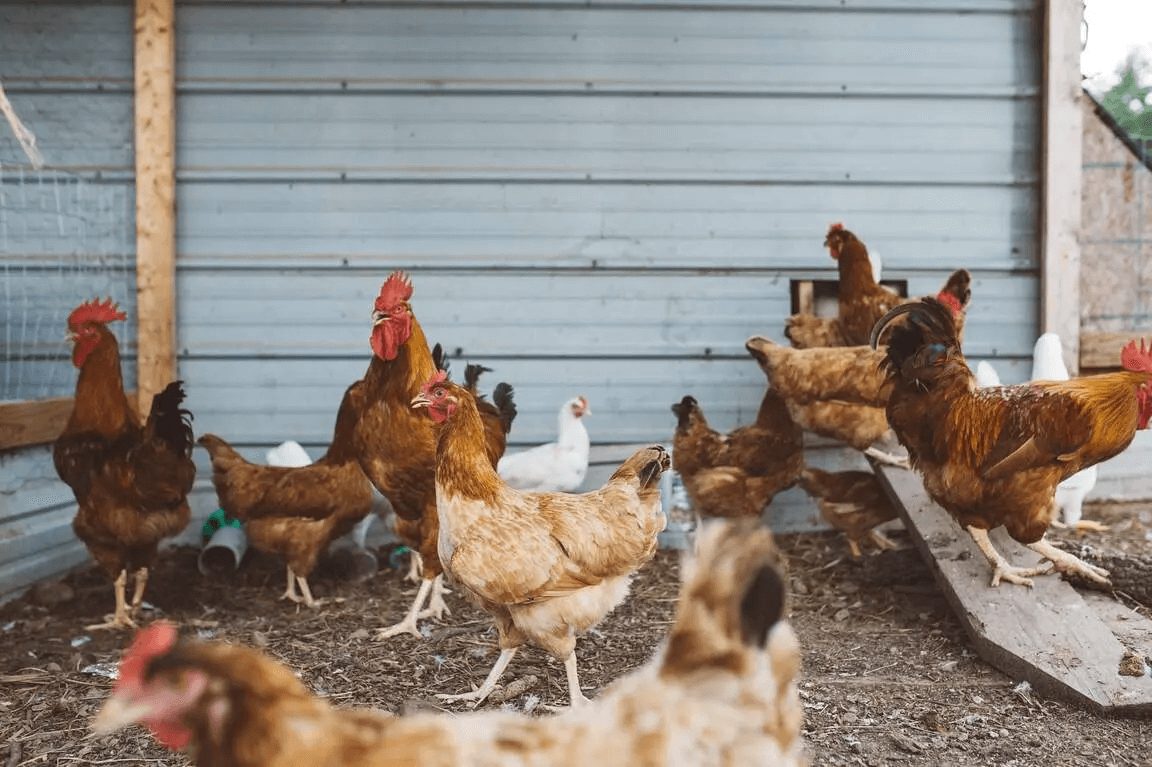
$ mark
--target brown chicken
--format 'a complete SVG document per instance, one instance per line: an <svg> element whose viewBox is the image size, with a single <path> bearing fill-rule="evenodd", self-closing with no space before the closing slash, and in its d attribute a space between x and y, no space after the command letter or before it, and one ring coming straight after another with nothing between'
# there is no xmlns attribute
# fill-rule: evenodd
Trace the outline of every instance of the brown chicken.
<svg viewBox="0 0 1152 767"><path fill-rule="evenodd" d="M626 597L632 574L653 556L664 521L658 479L671 462L667 452L659 446L642 449L626 460L601 489L582 494L519 492L501 481L485 449L485 428L474 398L463 388L449 382L439 371L412 401L413 409L427 409L429 420L441 425L437 446L436 484L437 508L441 526L439 547L443 563L455 583L495 620L501 649L500 657L481 687L470 694L438 696L447 700L484 701L521 645L531 642L565 663L572 705L587 702L579 687L575 653L576 635L593 627Z"/></svg>
<svg viewBox="0 0 1152 767"><path fill-rule="evenodd" d="M908 301L876 281L866 246L852 233L838 223L830 227L825 242L833 259L837 261L839 277L838 296L838 317L826 318L803 314L792 315L786 322L785 335L796 348L854 346L867 344L870 333L877 320L893 307ZM971 276L966 270L958 270L951 275L941 289L939 298L958 310L969 302ZM963 314L958 311L959 322L963 323Z"/></svg>
<svg viewBox="0 0 1152 767"><path fill-rule="evenodd" d="M800 475L799 484L815 500L824 520L835 529L845 534L851 554L855 559L861 556L861 543L868 539L880 549L893 549L897 546L875 527L897 517L897 511L872 471L843 471L833 473L807 467Z"/></svg>
<svg viewBox="0 0 1152 767"><path fill-rule="evenodd" d="M725 435L711 429L695 397L687 396L670 407L678 420L673 443L673 464L680 475L696 512L703 517L758 517L778 493L792 486L804 464L802 430L790 417L785 402L769 388L765 393L754 424L740 427Z"/></svg>
<svg viewBox="0 0 1152 767"><path fill-rule="evenodd" d="M110 733L135 722L144 723L167 748L188 750L195 764L205 767L382 767L386 765L421 765L425 767L511 767L634 764L679 767L797 767L805 763L801 738L802 710L796 683L800 662L799 646L786 619L786 583L779 556L766 529L745 521L740 524L713 524L701 532L698 558L686 568L676 616L666 647L644 667L617 681L589 706L560 716L531 718L509 711L476 712L459 716L427 713L400 718L379 711L339 709L312 694L291 671L265 655L247 647L177 638L175 627L159 622L140 632L124 657L115 690L92 723L97 733Z"/></svg>
<svg viewBox="0 0 1152 767"><path fill-rule="evenodd" d="M177 380L153 398L148 418L143 425L124 392L117 339L106 327L108 323L127 318L110 299L83 303L70 313L67 323L73 345L72 362L80 371L71 415L52 452L57 475L71 487L79 507L72 528L101 567L114 581L115 613L91 629L135 627L133 619L142 602L149 572L161 539L179 533L189 522L190 511L186 498L195 480L195 466L191 458L193 443L189 412L180 407L185 395ZM130 603L125 599L129 572L134 577L134 592Z"/></svg>
<svg viewBox="0 0 1152 767"><path fill-rule="evenodd" d="M930 298L894 309L878 323L872 334L875 340L892 320L903 315L906 321L893 328L883 363L892 389L887 402L887 416L900 442L907 448L913 466L922 473L926 492L966 528L994 568L993 587L1003 580L1031 586L1030 577L1048 571L1048 567L1022 568L1011 566L991 544L987 531L1004 525L1009 535L1050 561L1062 573L1075 573L1106 586L1108 574L1051 545L1043 536L1058 510L1054 498L1057 485L1069 476L1120 453L1130 444L1137 430L1147 428L1152 414L1152 351L1132 341L1120 355L1124 371L1063 381L1037 381L1016 386L978 388L962 353L950 309Z"/></svg>
<svg viewBox="0 0 1152 767"><path fill-rule="evenodd" d="M313 597L308 580L319 559L332 541L346 534L373 509L373 489L361 469L353 449L353 432L358 414L353 410L351 388L344 395L338 412L332 442L323 457L306 466L289 468L253 464L247 461L224 440L212 434L203 434L199 440L211 457L214 484L221 507L230 515L243 521L249 542L258 550L283 556L287 563L287 588L281 597L314 608L323 603Z"/></svg>

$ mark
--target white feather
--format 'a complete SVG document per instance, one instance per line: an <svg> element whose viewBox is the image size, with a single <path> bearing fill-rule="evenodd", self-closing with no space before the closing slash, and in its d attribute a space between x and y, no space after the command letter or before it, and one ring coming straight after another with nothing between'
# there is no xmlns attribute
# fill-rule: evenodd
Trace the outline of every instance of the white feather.
<svg viewBox="0 0 1152 767"><path fill-rule="evenodd" d="M272 466L292 468L306 466L312 463L308 454L300 444L294 441L287 441L267 451L266 456L267 463Z"/></svg>
<svg viewBox="0 0 1152 767"><path fill-rule="evenodd" d="M975 375L978 386L982 388L1001 386L1001 381L995 368L988 361L980 361L977 366Z"/></svg>

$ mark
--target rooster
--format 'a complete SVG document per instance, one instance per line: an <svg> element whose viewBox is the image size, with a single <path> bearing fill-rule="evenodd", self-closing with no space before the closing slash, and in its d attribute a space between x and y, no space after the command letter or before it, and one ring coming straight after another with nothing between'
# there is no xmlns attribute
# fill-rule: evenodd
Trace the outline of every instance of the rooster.
<svg viewBox="0 0 1152 767"><path fill-rule="evenodd" d="M591 413L587 398L578 395L561 405L558 416L558 441L537 446L517 453L504 456L498 464L498 473L509 486L522 490L542 492L571 492L577 490L584 482L589 464L590 440L583 418Z"/></svg>
<svg viewBox="0 0 1152 767"><path fill-rule="evenodd" d="M150 570L161 539L178 534L191 518L187 498L195 478L190 412L180 407L185 397L181 381L172 382L152 400L150 412L143 426L124 393L118 344L106 324L127 318L111 300L84 302L71 312L66 323L73 343L72 362L80 370L71 415L52 452L57 475L71 487L79 507L72 528L114 584L115 611L105 622L88 629L131 628L143 598ZM125 599L129 572L134 580L134 592L130 603Z"/></svg>
<svg viewBox="0 0 1152 767"><path fill-rule="evenodd" d="M740 427L725 436L710 427L696 399L688 395L671 407L678 420L673 443L673 460L695 509L703 517L758 517L778 493L792 486L803 467L803 436L801 428L793 422L783 401L772 389L768 389L763 398L754 423Z"/></svg>
<svg viewBox="0 0 1152 767"><path fill-rule="evenodd" d="M875 527L896 518L898 513L873 471L855 471L829 472L807 467L800 475L799 484L815 500L824 520L835 529L845 534L852 557L858 559L861 555L861 542L868 540L881 550L896 548L896 544Z"/></svg>
<svg viewBox="0 0 1152 767"><path fill-rule="evenodd" d="M141 631L125 654L113 692L92 723L96 733L108 734L135 722L143 723L169 749L188 749L195 765L241 767L380 767L398 765L477 767L581 766L592 764L622 764L715 767L730 765L797 767L806 763L801 735L802 709L797 687L800 658L798 643L786 619L786 579L769 530L746 521L742 524L713 524L701 532L698 557L686 567L675 619L665 646L644 667L616 681L589 707L554 717L527 717L512 711L476 712L459 716L428 712L400 718L381 711L336 708L310 692L292 671L262 653L244 646L179 638L172 625L158 622Z"/></svg>
<svg viewBox="0 0 1152 767"><path fill-rule="evenodd" d="M922 473L927 493L967 529L993 568L992 586L1003 580L1031 587L1031 576L1050 571L1047 565L1026 569L1010 565L991 544L987 531L1003 525L1010 536L1050 561L1052 567L1063 573L1075 573L1100 585L1109 586L1107 572L1055 547L1043 537L1056 511L1054 495L1059 482L1126 449L1137 430L1147 428L1152 414L1152 351L1134 341L1121 350L1122 371L1064 381L1038 381L1016 386L978 388L963 355L951 311L938 300L928 298L893 309L875 325L871 339L874 346L885 328L899 316L906 321L893 327L883 364L892 389L887 404L887 416L900 442L908 449L912 465Z"/></svg>
<svg viewBox="0 0 1152 767"><path fill-rule="evenodd" d="M436 465L436 488L440 558L455 583L495 620L501 649L500 657L481 687L470 694L439 696L446 700L484 701L521 645L531 642L565 663L572 706L586 703L578 682L575 650L576 634L590 629L626 597L632 574L653 556L664 521L658 480L671 461L662 447L644 448L625 461L602 489L580 495L556 493L528 493L511 488L502 481L486 455L484 425L474 397L467 390L452 383L439 370L412 401L412 409L426 409L430 421L439 424Z"/></svg>

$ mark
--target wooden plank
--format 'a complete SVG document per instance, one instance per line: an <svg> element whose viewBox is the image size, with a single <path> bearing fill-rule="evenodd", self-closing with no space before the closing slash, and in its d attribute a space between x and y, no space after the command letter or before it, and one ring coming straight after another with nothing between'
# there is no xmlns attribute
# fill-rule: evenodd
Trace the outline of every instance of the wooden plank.
<svg viewBox="0 0 1152 767"><path fill-rule="evenodd" d="M174 116L175 94L174 65L174 0L135 0L135 129L138 382L140 410L145 413L150 399L175 377L175 233Z"/></svg>
<svg viewBox="0 0 1152 767"><path fill-rule="evenodd" d="M1044 332L1058 332L1063 343L1065 360L1079 361L1080 302L1079 298L1081 261L1079 240L1082 211L1081 189L1082 175L1082 132L1083 114L1081 109L1080 36L1083 5L1081 0L1046 0L1044 32L1044 96L1042 156L1043 190L1041 219L1042 309L1041 325Z"/></svg>
<svg viewBox="0 0 1152 767"><path fill-rule="evenodd" d="M53 442L63 429L71 413L73 400L69 397L6 403L0 404L0 451Z"/></svg>
<svg viewBox="0 0 1152 767"><path fill-rule="evenodd" d="M974 542L952 517L929 498L917 474L889 467L875 467L878 475L893 499L916 546L933 571L937 581L981 657L1014 679L1027 681L1041 694L1067 699L1101 713L1131 716L1152 715L1152 677L1133 678L1117 674L1126 648L1080 593L1056 575L1037 576L1033 590L1004 583L998 588L990 588L991 569ZM1000 529L990 535L995 547L1013 564L1024 566L1036 564L1038 556L1012 540Z"/></svg>
<svg viewBox="0 0 1152 767"><path fill-rule="evenodd" d="M1124 332L1087 332L1082 334L1080 350L1080 367L1090 369L1118 369L1120 365L1120 352L1123 346L1131 340L1138 338L1152 338L1152 329L1138 329Z"/></svg>

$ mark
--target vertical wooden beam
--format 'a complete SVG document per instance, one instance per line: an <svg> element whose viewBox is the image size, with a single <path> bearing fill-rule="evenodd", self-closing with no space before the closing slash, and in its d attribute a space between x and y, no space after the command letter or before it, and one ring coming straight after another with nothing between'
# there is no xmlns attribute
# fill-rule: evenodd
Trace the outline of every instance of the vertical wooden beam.
<svg viewBox="0 0 1152 767"><path fill-rule="evenodd" d="M1060 335L1068 368L1074 375L1079 366L1080 298L1080 247L1082 160L1082 130L1080 57L1083 0L1046 0L1044 25L1043 92L1041 267L1042 293L1041 325L1043 332L1055 332Z"/></svg>
<svg viewBox="0 0 1152 767"><path fill-rule="evenodd" d="M136 0L134 25L136 224L138 394L141 412L147 414L151 400L175 375L175 196L174 151L175 143L174 0Z"/></svg>

